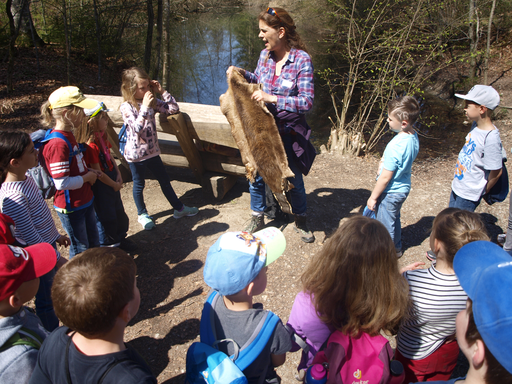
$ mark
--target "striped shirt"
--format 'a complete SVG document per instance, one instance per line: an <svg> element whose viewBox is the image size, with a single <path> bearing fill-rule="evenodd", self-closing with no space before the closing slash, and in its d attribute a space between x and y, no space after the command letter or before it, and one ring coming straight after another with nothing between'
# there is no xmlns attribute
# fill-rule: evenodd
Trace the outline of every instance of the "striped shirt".
<svg viewBox="0 0 512 384"><path fill-rule="evenodd" d="M411 311L411 317L401 325L397 337L397 348L404 357L415 360L423 359L431 354L439 348L447 338L455 334L455 320L458 313L466 307L467 296L461 287L455 274L445 274L438 271L433 266L427 269L408 271L404 273L404 277L408 280L411 299L413 303Z"/></svg>
<svg viewBox="0 0 512 384"><path fill-rule="evenodd" d="M0 190L0 208L3 213L11 217L15 223L15 236L30 245L46 242L51 244L55 242L60 236L54 222L49 208L41 195L37 186L31 177L28 175L25 181L7 182L2 183Z"/></svg>

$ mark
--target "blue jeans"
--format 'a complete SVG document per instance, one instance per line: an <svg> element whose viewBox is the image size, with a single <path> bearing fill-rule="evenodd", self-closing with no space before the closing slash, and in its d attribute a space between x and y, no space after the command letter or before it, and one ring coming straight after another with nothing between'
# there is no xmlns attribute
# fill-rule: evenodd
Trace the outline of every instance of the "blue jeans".
<svg viewBox="0 0 512 384"><path fill-rule="evenodd" d="M407 193L384 193L379 197L376 212L376 217L386 228L390 234L395 246L396 251L402 251L401 232L400 211L402 206L408 195L408 191Z"/></svg>
<svg viewBox="0 0 512 384"><path fill-rule="evenodd" d="M474 212L480 203L481 199L481 197L478 201L474 201L468 200L457 195L452 191L450 197L449 207L452 208L458 208L464 210L471 211L469 212Z"/></svg>
<svg viewBox="0 0 512 384"><path fill-rule="evenodd" d="M304 214L307 209L307 201L303 178L302 174L295 162L295 154L292 147L292 139L290 135L282 135L282 139L288 162L289 167L295 175L295 177L287 179L295 186L289 191L291 202L292 210L294 214ZM254 183L250 183L249 188L251 199L251 211L264 213L266 208L265 185L261 176L257 175Z"/></svg>
<svg viewBox="0 0 512 384"><path fill-rule="evenodd" d="M100 244L98 231L96 223L96 217L93 205L91 204L90 206L70 213L57 212L60 220L71 241L69 252L70 259L76 255L83 252L89 248L98 247Z"/></svg>
<svg viewBox="0 0 512 384"><path fill-rule="evenodd" d="M132 174L133 184L133 197L139 215L147 212L143 196L143 190L145 186L145 180L146 170L149 169L160 184L161 189L168 201L175 210L181 210L183 205L176 195L171 185L169 176L166 171L160 156L156 156L139 162L128 162Z"/></svg>
<svg viewBox="0 0 512 384"><path fill-rule="evenodd" d="M59 326L59 321L55 313L51 296L51 289L54 277L56 272L56 268L53 268L50 272L40 277L40 282L38 290L35 296L35 301L36 313L45 328L50 332L51 332Z"/></svg>

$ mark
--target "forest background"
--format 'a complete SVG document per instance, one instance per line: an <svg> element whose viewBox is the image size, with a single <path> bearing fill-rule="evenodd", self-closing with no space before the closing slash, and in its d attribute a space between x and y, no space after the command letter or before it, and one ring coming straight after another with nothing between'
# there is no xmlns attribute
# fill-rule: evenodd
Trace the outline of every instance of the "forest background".
<svg viewBox="0 0 512 384"><path fill-rule="evenodd" d="M283 0L269 3L285 7L293 16L315 57L317 104L323 104L319 119L328 149L357 155L368 154L375 150L386 131L386 105L390 98L407 93L419 97L423 110L422 117L415 127L425 137L442 135L452 123L455 91L465 92L476 83L492 84L508 70L493 79L488 76L489 61L508 46L511 20L512 0L332 0L301 1ZM174 83L169 70L181 36L174 34L171 25L185 22L190 15L198 13L213 13L224 7L235 11L243 6L255 15L270 4L263 0L144 0L1 0L5 13L0 13L0 54L4 84L0 85L0 95L11 94L24 88L20 84L44 75L45 66L60 66L58 83L80 86L83 82L82 67L95 67L98 85L118 87L120 70L133 65L143 66L153 78L158 78L173 95ZM237 62L246 68L254 68L260 46L256 37L257 23L254 16L234 28L234 39L249 48L238 53ZM15 108L6 101L0 105L5 123ZM254 39L247 41L247 28L254 30ZM31 65L24 65L27 53L32 56Z"/></svg>

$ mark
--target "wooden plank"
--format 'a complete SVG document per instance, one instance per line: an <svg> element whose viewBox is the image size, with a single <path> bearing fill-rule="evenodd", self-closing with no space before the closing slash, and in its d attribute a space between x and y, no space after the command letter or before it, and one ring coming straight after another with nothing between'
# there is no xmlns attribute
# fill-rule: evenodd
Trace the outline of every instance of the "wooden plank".
<svg viewBox="0 0 512 384"><path fill-rule="evenodd" d="M170 126L164 123L163 127L167 133L173 133L175 134L182 149L188 161L190 167L199 183L202 183L202 176L204 172L203 164L198 150L192 138L189 134L186 122L181 114L177 114L166 117Z"/></svg>
<svg viewBox="0 0 512 384"><path fill-rule="evenodd" d="M214 198L218 200L223 199L225 195L235 184L238 178L237 176L231 175L216 175L208 172L203 175L203 184L208 186L208 191L213 194Z"/></svg>
<svg viewBox="0 0 512 384"><path fill-rule="evenodd" d="M233 148L238 148L231 133L231 128L227 120L221 111L219 106L204 105L200 104L178 102L181 112L184 116L190 134L192 138L226 146ZM113 110L109 115L115 126L120 128L124 122L119 108L123 101L122 97L116 96L92 95L86 95L86 96L99 101L103 101L109 109ZM162 122L165 121L165 117L161 118L157 115L156 123L158 132L166 132L166 129L162 127Z"/></svg>

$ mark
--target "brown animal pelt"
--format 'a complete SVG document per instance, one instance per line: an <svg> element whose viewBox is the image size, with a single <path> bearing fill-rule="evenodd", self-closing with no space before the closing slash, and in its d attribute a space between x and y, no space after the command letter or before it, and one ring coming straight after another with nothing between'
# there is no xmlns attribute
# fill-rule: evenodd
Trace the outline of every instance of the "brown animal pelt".
<svg viewBox="0 0 512 384"><path fill-rule="evenodd" d="M257 173L262 177L264 181L271 189L283 206L280 197L284 197L284 193L294 186L286 179L295 176L288 166L287 157L273 116L268 110L263 102L258 102L251 99L252 92L260 89L260 84L249 84L237 70L233 70L228 78L229 87L226 93L220 96L220 103L221 109L231 126L233 136L240 150L243 162L246 168L248 178L252 183ZM286 211L285 207L281 207Z"/></svg>

